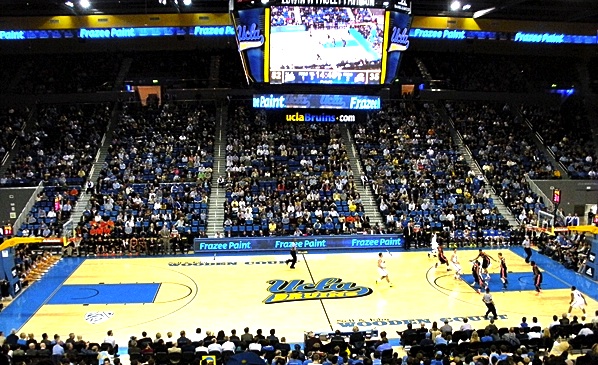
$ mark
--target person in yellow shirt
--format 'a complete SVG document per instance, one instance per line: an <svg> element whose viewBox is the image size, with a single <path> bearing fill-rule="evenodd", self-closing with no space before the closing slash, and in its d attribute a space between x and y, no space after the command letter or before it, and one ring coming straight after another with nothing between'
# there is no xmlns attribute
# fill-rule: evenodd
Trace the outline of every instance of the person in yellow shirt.
<svg viewBox="0 0 598 365"><path fill-rule="evenodd" d="M271 234L274 234L277 228L277 226L275 222L273 221L272 220L269 224L269 230Z"/></svg>

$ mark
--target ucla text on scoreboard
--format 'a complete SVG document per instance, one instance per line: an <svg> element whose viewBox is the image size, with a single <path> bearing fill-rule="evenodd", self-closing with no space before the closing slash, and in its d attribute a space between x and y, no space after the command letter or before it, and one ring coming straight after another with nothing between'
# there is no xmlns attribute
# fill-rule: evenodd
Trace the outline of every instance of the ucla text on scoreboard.
<svg viewBox="0 0 598 365"><path fill-rule="evenodd" d="M381 100L379 96L361 95L330 95L308 94L253 94L253 107L267 109L291 109L295 108L328 109L368 110L379 110L381 107Z"/></svg>

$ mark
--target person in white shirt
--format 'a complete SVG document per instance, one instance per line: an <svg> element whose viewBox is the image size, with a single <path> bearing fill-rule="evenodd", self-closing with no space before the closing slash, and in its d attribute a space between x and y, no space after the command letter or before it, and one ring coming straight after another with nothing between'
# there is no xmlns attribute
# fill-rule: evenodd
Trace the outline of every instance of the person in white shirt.
<svg viewBox="0 0 598 365"><path fill-rule="evenodd" d="M465 331L472 330L472 327L470 323L468 323L468 318L464 318L463 321L463 323L460 328L461 331Z"/></svg>
<svg viewBox="0 0 598 365"><path fill-rule="evenodd" d="M249 344L248 349L250 351L260 351L262 350L262 346L259 342L259 339Z"/></svg>
<svg viewBox="0 0 598 365"><path fill-rule="evenodd" d="M225 337L225 341L222 345L222 351L231 351L234 353L236 349L234 342L230 341L229 337L227 336Z"/></svg>
<svg viewBox="0 0 598 365"><path fill-rule="evenodd" d="M203 339L202 335L201 334L202 331L201 328L196 328L195 333L189 335L189 339L193 342L197 342L197 343Z"/></svg>
<svg viewBox="0 0 598 365"><path fill-rule="evenodd" d="M113 335L113 331L112 330L108 330L110 331L107 331L107 335L105 338L103 342L112 345L112 347L115 351L116 352L118 351L118 347L116 343L115 339Z"/></svg>
<svg viewBox="0 0 598 365"><path fill-rule="evenodd" d="M429 259L430 258L432 254L435 258L436 257L438 252L438 248L437 233L433 233L432 237L431 238L431 250L428 254Z"/></svg>
<svg viewBox="0 0 598 365"><path fill-rule="evenodd" d="M585 308L587 304L587 302L583 294L574 286L572 286L571 289L571 295L570 304L568 312L568 316L570 316L573 308L577 308L581 309L584 315L586 314Z"/></svg>
<svg viewBox="0 0 598 365"><path fill-rule="evenodd" d="M591 326L591 324L587 324L589 325L584 325L584 326L580 331L578 334L578 336L584 336L593 335L594 333L594 331L590 328Z"/></svg>
<svg viewBox="0 0 598 365"><path fill-rule="evenodd" d="M556 326L560 325L560 321L559 321L557 316L555 315L553 315L553 323L552 321L549 325L549 328L553 328L551 327Z"/></svg>
<svg viewBox="0 0 598 365"><path fill-rule="evenodd" d="M540 332L535 332L531 331L527 333L529 339L537 338L541 338L542 333Z"/></svg>
<svg viewBox="0 0 598 365"><path fill-rule="evenodd" d="M458 258L457 249L455 248L451 257L451 262L455 270L454 279L460 280L461 279L462 269Z"/></svg>
<svg viewBox="0 0 598 365"><path fill-rule="evenodd" d="M195 348L195 353L200 353L204 352L207 353L209 352L207 347L204 346L204 344L203 340L202 340L198 342L198 347Z"/></svg>
<svg viewBox="0 0 598 365"><path fill-rule="evenodd" d="M219 351L221 354L223 350L223 349L221 345L217 343L217 341L215 337L214 339L213 337L212 342L208 347L208 352L217 351Z"/></svg>

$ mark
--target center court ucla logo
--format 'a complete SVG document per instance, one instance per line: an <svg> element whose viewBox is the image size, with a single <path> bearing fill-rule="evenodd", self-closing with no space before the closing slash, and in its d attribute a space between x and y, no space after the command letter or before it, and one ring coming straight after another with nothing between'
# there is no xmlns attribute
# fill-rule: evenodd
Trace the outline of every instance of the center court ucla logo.
<svg viewBox="0 0 598 365"><path fill-rule="evenodd" d="M237 36L239 44L239 51L243 51L248 49L261 47L264 43L264 35L261 34L261 31L256 23L252 23L252 24L248 26L244 25L240 25L236 28L237 32Z"/></svg>
<svg viewBox="0 0 598 365"><path fill-rule="evenodd" d="M295 279L290 281L282 280L272 280L268 281L269 286L268 290L271 294L264 300L264 304L269 304L296 301L324 299L332 299L351 298L367 296L373 292L371 288L360 286L352 282L344 282L339 278L325 278L316 283L306 283L302 280Z"/></svg>
<svg viewBox="0 0 598 365"><path fill-rule="evenodd" d="M393 27L393 28L390 40L390 44L388 50L388 52L400 51L404 51L408 49L410 43L409 40L409 35L407 27L402 29L397 27Z"/></svg>
<svg viewBox="0 0 598 365"><path fill-rule="evenodd" d="M96 312L89 312L85 314L85 320L91 324L98 324L106 321L113 317L114 313L115 312L103 311L98 311Z"/></svg>

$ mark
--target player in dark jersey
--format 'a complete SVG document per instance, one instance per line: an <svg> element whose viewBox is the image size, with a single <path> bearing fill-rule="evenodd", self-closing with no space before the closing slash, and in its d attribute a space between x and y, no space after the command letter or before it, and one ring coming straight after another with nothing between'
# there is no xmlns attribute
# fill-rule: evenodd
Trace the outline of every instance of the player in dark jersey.
<svg viewBox="0 0 598 365"><path fill-rule="evenodd" d="M503 253L498 253L498 255L500 263L500 277L503 284L503 290L507 290L508 280L508 274L506 260L502 254Z"/></svg>
<svg viewBox="0 0 598 365"><path fill-rule="evenodd" d="M473 262L472 271L474 282L471 284L474 288L475 290L476 285L478 286L477 291L480 295L482 290L483 289L487 288L487 285L482 276L482 270L480 266L480 264L478 260L474 260Z"/></svg>
<svg viewBox="0 0 598 365"><path fill-rule="evenodd" d="M538 296L541 292L541 287L543 276L542 272L540 270L537 266L535 262L536 261L531 261L532 270L533 270L534 279L534 283L536 291Z"/></svg>
<svg viewBox="0 0 598 365"><path fill-rule="evenodd" d="M490 279L490 276L488 270L491 264L491 260L496 261L495 259L486 253L481 249L479 249L479 253L477 257L473 260L476 260L481 259L482 261L481 266L486 280Z"/></svg>
<svg viewBox="0 0 598 365"><path fill-rule="evenodd" d="M450 267L449 266L449 262L444 253L443 244L441 243L439 243L437 251L439 252L437 252L439 263L438 261L435 265L435 268L437 268L440 262L440 265L445 264L447 267L447 271L451 271Z"/></svg>

